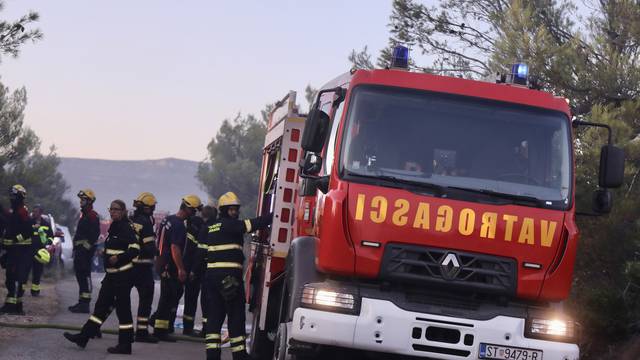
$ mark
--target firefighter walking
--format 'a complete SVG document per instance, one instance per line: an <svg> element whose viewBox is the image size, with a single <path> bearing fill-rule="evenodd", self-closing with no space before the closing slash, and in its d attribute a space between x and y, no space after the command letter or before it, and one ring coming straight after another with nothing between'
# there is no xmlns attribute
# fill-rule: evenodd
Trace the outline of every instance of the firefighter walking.
<svg viewBox="0 0 640 360"><path fill-rule="evenodd" d="M41 290L40 283L45 264L49 263L50 259L50 255L45 246L52 244L53 237L53 233L50 222L45 218L43 216L43 208L39 205L34 205L31 216L33 224L33 231L32 244L33 248L32 269L31 296L39 296Z"/></svg>
<svg viewBox="0 0 640 360"><path fill-rule="evenodd" d="M106 275L102 281L102 285L93 312L78 334L64 333L65 338L82 348L84 348L90 339L97 336L101 325L106 319L114 307L119 321L119 328L118 345L108 348L108 353L119 354L131 354L131 345L134 339L133 334L133 321L131 311L131 303L130 294L133 283L133 259L139 255L140 247L132 223L127 219L125 203L121 200L114 200L111 204L109 210L112 221L108 231L108 235L105 242L104 261Z"/></svg>
<svg viewBox="0 0 640 360"><path fill-rule="evenodd" d="M244 256L243 250L244 234L257 230L265 228L271 223L272 215L261 216L253 219L239 220L240 201L234 193L228 192L221 196L218 202L219 220L208 227L208 233L206 241L207 249L206 261L207 265L204 288L207 300L207 314L208 320L205 340L207 359L219 360L221 355L221 326L228 315L229 342L233 360L248 359L245 343L246 338L245 327L245 299L242 275Z"/></svg>
<svg viewBox="0 0 640 360"><path fill-rule="evenodd" d="M81 216L77 226L73 241L74 272L79 286L79 299L77 304L69 307L70 311L76 313L90 313L91 289L91 263L95 248L95 244L100 234L100 227L98 215L93 209L93 204L96 199L95 193L90 189L83 189L76 195L80 198Z"/></svg>
<svg viewBox="0 0 640 360"><path fill-rule="evenodd" d="M135 342L157 343L158 339L150 335L148 331L148 324L153 300L154 290L154 279L153 268L154 260L157 250L155 243L155 235L153 214L157 201L154 195L149 192L143 192L134 200L133 205L135 210L131 218L138 240L140 247L140 253L138 257L133 259L133 285L138 291L139 299L136 326Z"/></svg>
<svg viewBox="0 0 640 360"><path fill-rule="evenodd" d="M156 261L156 269L161 277L160 297L154 317L154 336L162 341L175 341L168 336L171 323L174 317L184 284L188 276L183 261L183 250L185 246L187 231L184 222L195 215L202 205L200 198L195 195L188 195L183 198L178 212L165 218L160 226L158 239L159 247L159 255Z"/></svg>
<svg viewBox="0 0 640 360"><path fill-rule="evenodd" d="M12 212L8 217L4 236L3 245L7 252L2 262L6 268L6 279L7 295L4 306L0 309L0 313L24 315L23 303L22 300L31 265L32 251L32 226L30 217L25 205L25 199L27 194L26 189L22 186L16 183L10 190L9 194Z"/></svg>

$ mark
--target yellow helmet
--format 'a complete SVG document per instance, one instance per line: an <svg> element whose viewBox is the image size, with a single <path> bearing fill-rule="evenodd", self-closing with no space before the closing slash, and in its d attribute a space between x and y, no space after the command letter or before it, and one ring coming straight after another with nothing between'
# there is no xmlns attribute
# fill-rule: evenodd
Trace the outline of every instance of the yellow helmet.
<svg viewBox="0 0 640 360"><path fill-rule="evenodd" d="M152 207L156 205L157 203L156 197L151 193L149 192L143 192L138 195L138 196L134 201L134 207L138 205L136 204L141 204L144 206Z"/></svg>
<svg viewBox="0 0 640 360"><path fill-rule="evenodd" d="M239 199L235 193L231 192L228 192L222 195L221 195L218 201L218 209L219 209L225 206L240 206L241 204Z"/></svg>
<svg viewBox="0 0 640 360"><path fill-rule="evenodd" d="M83 198L90 200L92 202L93 202L97 199L96 198L94 191L88 188L82 190L81 189L77 195L77 196L82 199Z"/></svg>
<svg viewBox="0 0 640 360"><path fill-rule="evenodd" d="M14 196L19 195L22 197L26 197L27 193L26 189L21 185L19 184L15 184L17 185L13 185L10 191L10 194Z"/></svg>
<svg viewBox="0 0 640 360"><path fill-rule="evenodd" d="M35 260L42 264L48 264L50 261L50 253L44 248L38 250L34 257Z"/></svg>
<svg viewBox="0 0 640 360"><path fill-rule="evenodd" d="M182 203L186 205L188 207L196 209L200 209L202 207L202 203L200 199L197 195L189 194L191 195L187 195L182 198Z"/></svg>

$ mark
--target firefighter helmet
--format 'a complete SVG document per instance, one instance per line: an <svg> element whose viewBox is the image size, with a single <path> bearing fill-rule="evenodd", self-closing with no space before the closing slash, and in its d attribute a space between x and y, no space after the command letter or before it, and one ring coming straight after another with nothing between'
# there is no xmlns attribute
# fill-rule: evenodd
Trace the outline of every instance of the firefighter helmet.
<svg viewBox="0 0 640 360"><path fill-rule="evenodd" d="M152 207L156 205L157 203L156 197L151 193L149 192L143 192L138 195L138 197L134 200L133 204L135 208L141 205L144 206Z"/></svg>
<svg viewBox="0 0 640 360"><path fill-rule="evenodd" d="M82 198L89 200L90 202L94 202L96 199L96 197L94 191L88 188L82 190L81 189L77 195L79 198L84 199Z"/></svg>
<svg viewBox="0 0 640 360"><path fill-rule="evenodd" d="M50 254L48 250L44 248L38 250L34 256L35 260L42 264L48 264L50 261Z"/></svg>
<svg viewBox="0 0 640 360"><path fill-rule="evenodd" d="M239 199L235 193L231 192L228 192L222 195L221 195L218 201L218 207L219 209L226 206L240 206L241 204Z"/></svg>
<svg viewBox="0 0 640 360"><path fill-rule="evenodd" d="M25 198L27 194L27 192L25 188L21 185L19 184L15 184L17 185L13 185L10 190L10 195L13 197L18 197Z"/></svg>
<svg viewBox="0 0 640 360"><path fill-rule="evenodd" d="M190 208L199 209L202 207L202 203L200 199L197 195L189 194L191 195L187 195L182 198L182 203L186 206Z"/></svg>

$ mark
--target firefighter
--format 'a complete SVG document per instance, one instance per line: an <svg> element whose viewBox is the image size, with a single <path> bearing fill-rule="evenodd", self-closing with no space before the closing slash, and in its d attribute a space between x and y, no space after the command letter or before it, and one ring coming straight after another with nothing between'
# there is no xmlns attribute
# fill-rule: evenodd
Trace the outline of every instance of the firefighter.
<svg viewBox="0 0 640 360"><path fill-rule="evenodd" d="M159 255L156 261L156 269L161 279L161 292L154 319L154 336L162 341L175 341L168 336L173 315L177 308L178 302L182 292L182 287L188 276L183 261L183 250L186 242L187 232L184 221L193 217L203 204L197 195L188 195L182 198L179 211L175 214L166 217L160 225L158 242L159 246Z"/></svg>
<svg viewBox="0 0 640 360"><path fill-rule="evenodd" d="M202 217L194 217L187 227L187 233L188 240L185 248L184 261L185 267L189 275L185 286L183 320L184 325L183 330L183 335L193 335L194 321L197 309L198 297L201 292L202 281L206 267L202 261L198 261L199 254L203 249L206 253L206 247L203 236L206 237L206 224L210 225L216 220L217 214L217 210L213 207L208 205L203 207L203 209L201 213ZM202 319L203 323L203 332L207 320L203 305L201 305L203 315ZM204 304L204 297L202 293L201 298L201 303Z"/></svg>
<svg viewBox="0 0 640 360"><path fill-rule="evenodd" d="M143 192L134 200L133 205L135 210L131 219L138 238L138 243L141 247L139 256L133 260L134 265L133 272L133 286L137 289L139 297L135 339L136 342L157 343L157 339L149 334L148 329L149 316L150 316L154 292L154 281L153 266L154 260L157 250L155 243L154 219L153 214L157 201L154 195L149 192Z"/></svg>
<svg viewBox="0 0 640 360"><path fill-rule="evenodd" d="M195 261L193 275L190 274L190 278L199 279L200 285L200 303L202 314L202 329L200 334L201 338L206 336L206 325L208 320L207 313L207 304L205 288L204 276L206 272L206 257L208 248L207 243L208 228L217 221L218 213L217 209L214 206L208 205L202 209L202 215L205 222L201 228L197 238L198 242L198 250ZM195 312L195 307L193 311Z"/></svg>
<svg viewBox="0 0 640 360"><path fill-rule="evenodd" d="M229 340L233 358L235 360L248 358L245 347L245 299L242 275L244 256L243 250L244 234L260 229L266 228L271 222L272 214L251 219L239 220L240 201L234 193L228 192L221 196L218 202L219 216L218 221L208 227L208 233L206 243L208 247L206 256L207 268L205 278L205 290L207 301L207 315L208 319L205 339L207 359L220 359L221 351L221 326L228 315Z"/></svg>
<svg viewBox="0 0 640 360"><path fill-rule="evenodd" d="M83 189L76 195L80 198L81 216L77 226L73 241L73 247L74 269L79 288L79 300L77 304L69 307L70 311L76 313L90 313L91 290L91 262L95 249L95 245L100 233L100 225L98 215L93 209L93 204L96 199L95 193L90 189Z"/></svg>
<svg viewBox="0 0 640 360"><path fill-rule="evenodd" d="M12 211L7 220L3 244L7 250L6 259L6 278L7 296L4 306L0 309L0 313L24 315L23 305L22 300L31 265L32 245L32 229L31 220L25 205L25 200L27 193L25 189L22 185L16 184L10 190L10 201Z"/></svg>
<svg viewBox="0 0 640 360"><path fill-rule="evenodd" d="M33 248L32 273L31 296L40 296L40 282L44 268L44 265L49 262L48 253L45 246L52 244L53 238L53 232L51 228L51 225L47 218L43 217L43 208L39 205L35 205L32 211L31 217L33 224L33 229L32 244Z"/></svg>
<svg viewBox="0 0 640 360"><path fill-rule="evenodd" d="M133 283L133 259L140 254L140 247L132 223L127 219L126 206L122 200L114 200L111 204L109 210L112 221L105 242L105 248L103 261L106 273L92 314L82 328L80 333L74 334L65 332L63 336L83 349L90 339L97 336L100 328L114 307L119 321L118 345L106 349L111 354L131 354L131 345L134 339L133 334L133 324L130 294Z"/></svg>

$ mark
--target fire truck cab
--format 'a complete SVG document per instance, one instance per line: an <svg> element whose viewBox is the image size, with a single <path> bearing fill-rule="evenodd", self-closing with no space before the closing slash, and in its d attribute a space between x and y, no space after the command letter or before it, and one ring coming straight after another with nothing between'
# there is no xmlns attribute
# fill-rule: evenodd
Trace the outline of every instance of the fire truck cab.
<svg viewBox="0 0 640 360"><path fill-rule="evenodd" d="M561 309L570 289L579 233L575 220L575 173L572 129L576 126L604 126L573 120L567 100L532 88L523 64L516 64L512 72L495 83L410 72L405 69L355 70L332 80L321 89L307 117L298 113L293 92L287 95L272 112L264 149L259 212L274 212L272 231L254 238L248 275L250 309L254 315L251 351L254 358L297 359L317 356L327 350L359 350L386 358L392 355L445 359L518 359L527 360L578 359L578 325ZM622 150L612 145L610 141L602 147L599 182L594 209L604 214L611 208L611 195L607 189L621 186L624 160Z"/></svg>

